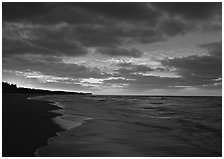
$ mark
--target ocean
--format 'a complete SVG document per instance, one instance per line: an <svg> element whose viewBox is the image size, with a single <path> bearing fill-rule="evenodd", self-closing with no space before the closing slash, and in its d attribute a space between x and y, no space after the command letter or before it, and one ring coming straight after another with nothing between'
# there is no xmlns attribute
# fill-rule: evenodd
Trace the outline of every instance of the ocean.
<svg viewBox="0 0 224 159"><path fill-rule="evenodd" d="M61 127L64 131L58 132L47 141L47 145L36 149L36 156L55 156L59 157L72 156L99 157L97 156L108 157L166 157L170 156L181 157L196 157L200 156L215 157L222 155L222 97L202 97L148 96L93 96L55 95L47 96L33 97L32 99L48 101L59 108L52 111L59 115L52 120Z"/></svg>

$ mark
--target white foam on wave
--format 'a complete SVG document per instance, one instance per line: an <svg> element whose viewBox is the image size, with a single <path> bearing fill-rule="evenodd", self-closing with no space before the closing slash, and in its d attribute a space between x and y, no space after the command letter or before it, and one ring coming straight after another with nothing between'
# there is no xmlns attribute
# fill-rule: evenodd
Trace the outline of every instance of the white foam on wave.
<svg viewBox="0 0 224 159"><path fill-rule="evenodd" d="M63 129L68 130L75 127L79 126L83 123L79 121L74 122L76 121L71 121L62 119L59 115L58 117L53 118L52 120Z"/></svg>
<svg viewBox="0 0 224 159"><path fill-rule="evenodd" d="M64 108L63 104L62 104L59 102L54 102L50 104L58 107L63 109L58 109L50 111L52 112L60 114L63 114L60 116L58 116L52 119L53 121L63 129L66 130L68 130L81 125L87 120L92 119L90 118L85 117L83 116L75 115L73 114L75 113L70 110Z"/></svg>
<svg viewBox="0 0 224 159"><path fill-rule="evenodd" d="M52 118L53 121L63 129L66 130L68 130L81 125L87 120L91 119L92 118L83 117L85 116L74 115L74 112L70 111L72 110L66 109L65 109L64 105L62 103L58 102L52 102L54 103L50 103L50 104L58 107L62 109L51 110L53 111L50 111L56 113L61 114L63 115L59 116L58 116L54 118Z"/></svg>
<svg viewBox="0 0 224 159"><path fill-rule="evenodd" d="M52 102L54 103L50 103L50 104L58 107L63 109L64 107L61 103L57 102Z"/></svg>
<svg viewBox="0 0 224 159"><path fill-rule="evenodd" d="M163 119L172 119L176 117L164 116L158 116L154 115L150 115L148 116L152 118Z"/></svg>
<svg viewBox="0 0 224 159"><path fill-rule="evenodd" d="M64 115L62 116L58 116L52 119L55 123L61 127L62 129L69 130L73 128L77 127L81 125L86 121L92 119L90 118L80 116L70 115Z"/></svg>
<svg viewBox="0 0 224 159"><path fill-rule="evenodd" d="M26 99L31 100L40 100L44 97L42 96L35 96L33 97L29 97Z"/></svg>
<svg viewBox="0 0 224 159"><path fill-rule="evenodd" d="M53 96L35 96L37 97L32 97L28 99L37 100L42 100L50 102L49 104L50 104L59 108L61 109L50 110L50 112L51 112L59 114L59 116L57 116L51 119L52 121L60 127L66 131L58 132L56 132L56 136L52 137L49 138L47 142L50 145L55 138L59 139L58 138L57 136L61 136L60 134L76 127L80 126L86 122L88 120L93 119L91 118L90 118L74 114L76 112L72 111L74 110L66 109L62 102L66 100L64 96L63 97L59 96L61 98L53 98ZM35 154L35 156L40 157L42 156L39 154L39 150L41 149L41 147L38 149L36 149ZM58 102L59 100L61 102ZM58 101L56 101L57 99Z"/></svg>

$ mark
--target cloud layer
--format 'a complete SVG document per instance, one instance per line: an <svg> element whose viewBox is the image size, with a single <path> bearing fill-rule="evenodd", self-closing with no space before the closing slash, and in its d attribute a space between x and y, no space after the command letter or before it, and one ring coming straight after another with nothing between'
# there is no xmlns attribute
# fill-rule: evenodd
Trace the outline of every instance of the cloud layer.
<svg viewBox="0 0 224 159"><path fill-rule="evenodd" d="M94 48L98 50L99 53L117 56L140 57L140 50L126 49L121 49L125 45L135 43L151 43L164 40L171 36L184 33L188 30L194 29L196 26L204 25L203 22L207 25L215 27L222 24L212 23L208 21L215 17L221 17L221 3L3 3L3 47L5 54L12 53L16 53L57 54L72 56L79 56L88 53L87 48Z"/></svg>
<svg viewBox="0 0 224 159"><path fill-rule="evenodd" d="M214 3L210 2L202 3L198 2L178 3L91 3L33 3L15 2L11 3L3 2L3 28L2 32L3 56L3 71L13 73L17 76L21 76L27 79L38 79L47 83L64 83L78 85L81 87L102 88L117 88L127 90L170 89L168 88L181 89L189 87L214 89L221 88L221 67L222 63L221 59L222 53L221 42L203 43L199 42L195 44L195 48L203 50L207 55L196 55L180 57L166 57L166 53L161 57L150 57L150 51L135 46L147 46L149 50L152 45L156 43L165 43L178 36L184 36L194 32L210 33L208 32L221 32L221 3ZM67 58L86 58L90 61L95 57L100 57L93 67L87 64L67 63L62 59ZM105 61L113 59L129 59L129 62L110 63ZM100 67L99 63L105 64L104 68ZM152 62L156 62L158 66L153 66ZM138 63L139 59L146 62Z"/></svg>

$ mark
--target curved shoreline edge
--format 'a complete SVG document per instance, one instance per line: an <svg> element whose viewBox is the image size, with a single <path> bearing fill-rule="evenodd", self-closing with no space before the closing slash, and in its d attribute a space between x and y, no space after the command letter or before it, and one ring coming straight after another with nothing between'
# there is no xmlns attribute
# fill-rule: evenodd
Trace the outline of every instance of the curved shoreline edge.
<svg viewBox="0 0 224 159"><path fill-rule="evenodd" d="M29 100L32 97L39 96L32 94L7 94L3 93L2 98L2 157L34 157L34 153L36 149L42 146L46 145L47 139L55 134L55 132L63 130L59 126L49 119L53 118L57 116L55 113L49 111L55 109L55 107L51 105L47 101Z"/></svg>
<svg viewBox="0 0 224 159"><path fill-rule="evenodd" d="M58 101L54 102L48 101L50 103L47 103L58 108L60 109L55 109L47 111L52 113L59 114L55 117L49 119L52 121L62 129L62 131L57 131L55 132L55 136L52 136L47 139L46 145L40 147L35 150L34 155L37 157L45 157L38 153L41 149L42 148L53 143L50 141L53 139L61 136L60 134L67 131L80 126L87 122L85 121L92 119L90 118L84 117L82 116L68 115L63 112L64 106L63 108L63 104L62 104ZM38 96L29 98L28 99L32 100L36 100L45 101L47 101L42 99L40 98L44 96Z"/></svg>

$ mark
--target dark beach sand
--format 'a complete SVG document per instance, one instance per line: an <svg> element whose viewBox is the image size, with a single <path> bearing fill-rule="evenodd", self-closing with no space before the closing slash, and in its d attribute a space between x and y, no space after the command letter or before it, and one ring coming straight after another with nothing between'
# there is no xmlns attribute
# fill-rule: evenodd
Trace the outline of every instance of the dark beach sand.
<svg viewBox="0 0 224 159"><path fill-rule="evenodd" d="M57 135L55 133L62 130L50 119L58 115L49 111L57 108L49 104L49 102L32 100L27 100L28 97L39 96L37 95L32 95L28 94L24 95L18 94L3 94L2 99L2 157L24 157L26 156L33 157L36 149L43 146L47 144L47 138Z"/></svg>

